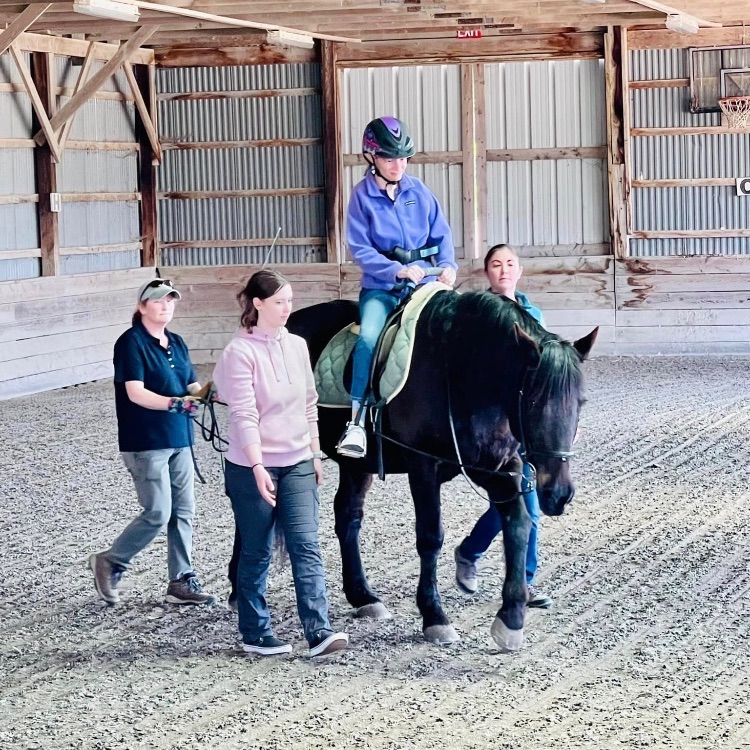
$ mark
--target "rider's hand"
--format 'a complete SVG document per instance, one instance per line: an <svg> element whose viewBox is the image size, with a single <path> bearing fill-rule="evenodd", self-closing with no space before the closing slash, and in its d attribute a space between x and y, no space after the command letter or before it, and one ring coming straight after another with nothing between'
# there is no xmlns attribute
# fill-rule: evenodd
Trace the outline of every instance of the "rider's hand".
<svg viewBox="0 0 750 750"><path fill-rule="evenodd" d="M424 277L425 275L424 269L417 265L410 265L408 266L403 266L396 274L397 278L406 279L417 285Z"/></svg>
<svg viewBox="0 0 750 750"><path fill-rule="evenodd" d="M276 507L276 492L274 483L272 478L266 469L262 464L256 464L252 469L258 490L263 499L272 507Z"/></svg>
<svg viewBox="0 0 750 750"><path fill-rule="evenodd" d="M451 267L445 267L440 275L437 280L448 286L453 286L456 280L456 271Z"/></svg>

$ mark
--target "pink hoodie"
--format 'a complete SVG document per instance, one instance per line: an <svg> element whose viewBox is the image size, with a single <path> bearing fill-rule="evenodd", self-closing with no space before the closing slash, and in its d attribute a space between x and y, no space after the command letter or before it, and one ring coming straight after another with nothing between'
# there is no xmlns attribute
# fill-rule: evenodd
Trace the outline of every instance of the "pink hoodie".
<svg viewBox="0 0 750 750"><path fill-rule="evenodd" d="M264 465L271 467L286 467L312 458L311 439L318 436L317 394L306 343L301 337L291 334L283 327L275 338L254 328L249 332L245 329L238 329L219 357L213 375L220 399L228 404L230 416L228 460L243 467L251 465L243 448L253 443L260 443Z"/></svg>

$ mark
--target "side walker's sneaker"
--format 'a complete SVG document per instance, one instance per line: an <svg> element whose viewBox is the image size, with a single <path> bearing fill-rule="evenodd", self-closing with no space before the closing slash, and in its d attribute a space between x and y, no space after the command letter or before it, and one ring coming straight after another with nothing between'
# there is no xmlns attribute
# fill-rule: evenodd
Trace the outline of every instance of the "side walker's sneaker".
<svg viewBox="0 0 750 750"><path fill-rule="evenodd" d="M343 435L336 447L337 453L343 456L353 458L362 458L366 455L367 439L365 429L355 422L349 422Z"/></svg>
<svg viewBox="0 0 750 750"><path fill-rule="evenodd" d="M536 590L532 585L528 585L528 597L527 607L530 608L549 609L553 604L553 599L546 595Z"/></svg>
<svg viewBox="0 0 750 750"><path fill-rule="evenodd" d="M476 562L464 558L460 553L460 545L454 549L454 555L456 566L455 578L457 586L462 592L471 595L475 594L478 588L478 579Z"/></svg>
<svg viewBox="0 0 750 750"><path fill-rule="evenodd" d="M170 581L165 598L165 602L172 604L185 605L213 605L218 601L215 596L204 593L195 573L187 573L178 580Z"/></svg>
<svg viewBox="0 0 750 750"><path fill-rule="evenodd" d="M269 656L283 654L287 654L292 652L292 646L278 639L272 635L267 635L250 642L243 643L243 650L247 653Z"/></svg>
<svg viewBox="0 0 750 750"><path fill-rule="evenodd" d="M110 605L114 605L120 601L118 587L124 570L121 566L113 564L105 557L103 552L91 554L88 560L88 564L94 575L94 579L95 587L101 599Z"/></svg>
<svg viewBox="0 0 750 750"><path fill-rule="evenodd" d="M314 641L310 643L309 654L310 657L324 656L347 648L349 640L348 634L344 633L333 633L327 634L323 631Z"/></svg>

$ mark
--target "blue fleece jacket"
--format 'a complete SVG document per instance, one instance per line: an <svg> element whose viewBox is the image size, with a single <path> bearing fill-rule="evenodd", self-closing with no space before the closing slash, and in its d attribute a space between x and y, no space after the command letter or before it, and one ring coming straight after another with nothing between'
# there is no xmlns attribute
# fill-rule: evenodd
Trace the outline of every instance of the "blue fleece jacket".
<svg viewBox="0 0 750 750"><path fill-rule="evenodd" d="M538 322L539 322L542 327L546 328L546 324L541 309L532 304L526 295L521 292L516 291L515 295L517 303Z"/></svg>
<svg viewBox="0 0 750 750"><path fill-rule="evenodd" d="M378 186L373 175L369 173L354 188L349 202L346 233L348 246L355 262L362 268L362 288L391 290L397 282L396 274L403 267L399 262L387 259L382 253L398 247L410 250L437 245L436 266L457 268L451 231L436 197L419 179L404 174L394 203ZM427 269L431 264L426 261L417 262Z"/></svg>

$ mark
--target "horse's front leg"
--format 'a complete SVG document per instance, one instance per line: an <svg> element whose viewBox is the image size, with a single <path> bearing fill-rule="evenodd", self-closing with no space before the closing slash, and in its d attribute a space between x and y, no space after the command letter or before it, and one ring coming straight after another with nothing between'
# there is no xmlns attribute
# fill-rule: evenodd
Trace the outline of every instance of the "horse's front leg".
<svg viewBox="0 0 750 750"><path fill-rule="evenodd" d="M420 575L417 592L417 604L423 619L423 633L426 640L437 645L445 645L458 641L459 637L443 609L436 576L437 560L443 544L444 534L441 519L440 494L440 484L434 464L421 461L412 461L409 470L409 481L415 509L417 550L420 558Z"/></svg>
<svg viewBox="0 0 750 750"><path fill-rule="evenodd" d="M340 467L340 479L334 502L335 520L335 529L341 549L343 587L347 599L356 611L356 616L377 619L389 619L391 615L388 609L371 589L367 580L362 563L359 542L365 497L373 481L372 475L358 471L351 471L345 462Z"/></svg>
<svg viewBox="0 0 750 750"><path fill-rule="evenodd" d="M502 652L512 652L520 649L524 639L524 620L528 595L527 591L525 565L531 522L521 495L517 495L513 500L494 504L502 518L505 565L505 576L502 595L502 605L492 625L491 634L493 639Z"/></svg>

